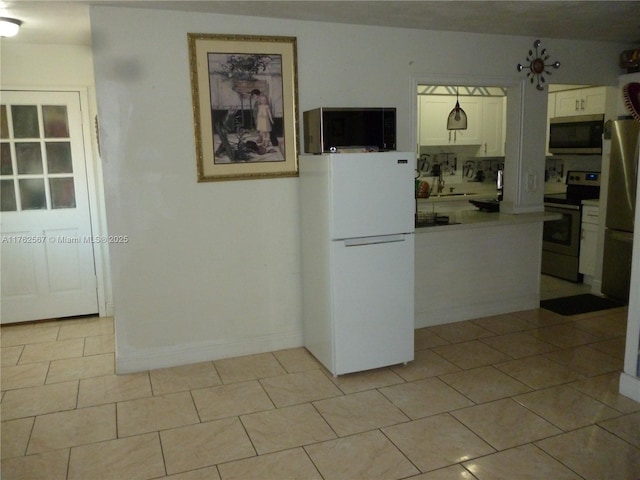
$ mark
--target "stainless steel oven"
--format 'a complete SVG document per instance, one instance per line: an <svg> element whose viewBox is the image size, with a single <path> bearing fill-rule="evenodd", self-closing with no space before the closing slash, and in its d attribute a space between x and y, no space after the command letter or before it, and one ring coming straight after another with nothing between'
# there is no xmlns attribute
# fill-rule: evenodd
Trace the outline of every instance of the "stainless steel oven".
<svg viewBox="0 0 640 480"><path fill-rule="evenodd" d="M567 188L565 193L552 194L544 196L545 211L561 214L561 219L545 222L543 229L542 273L554 276L574 282L582 282L583 276L579 272L579 257L580 251L582 200L599 198L600 188L600 172L568 171L567 176Z"/></svg>
<svg viewBox="0 0 640 480"><path fill-rule="evenodd" d="M562 219L545 222L543 233L543 249L566 255L579 255L580 230L581 216L581 207L574 205L559 206L549 203L545 203L545 211L562 214Z"/></svg>
<svg viewBox="0 0 640 480"><path fill-rule="evenodd" d="M561 219L544 222L543 233L542 273L551 275L575 282L582 282L582 276L579 271L580 234L581 224L581 207L577 205L561 205L549 203L545 203L545 211L562 214Z"/></svg>

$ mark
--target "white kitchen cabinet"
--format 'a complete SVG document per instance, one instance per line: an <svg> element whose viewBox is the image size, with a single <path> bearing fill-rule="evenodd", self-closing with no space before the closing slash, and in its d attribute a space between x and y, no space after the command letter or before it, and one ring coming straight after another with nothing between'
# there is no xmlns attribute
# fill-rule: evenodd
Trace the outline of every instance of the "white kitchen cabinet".
<svg viewBox="0 0 640 480"><path fill-rule="evenodd" d="M549 127L550 123L550 119L555 116L556 93L548 92L547 113L547 122L546 133L545 148L546 156L551 155L549 151L550 129Z"/></svg>
<svg viewBox="0 0 640 480"><path fill-rule="evenodd" d="M452 107L449 97L441 96L418 96L419 106L419 124L418 131L419 141L421 145L448 145L450 132L446 127L446 119Z"/></svg>
<svg viewBox="0 0 640 480"><path fill-rule="evenodd" d="M482 143L481 138L482 106L480 97L460 97L460 106L467 116L469 127L465 130L447 130L447 120L450 113L455 106L456 102L456 96L446 96L424 95L419 97L419 127L418 134L420 145L431 146L478 145Z"/></svg>
<svg viewBox="0 0 640 480"><path fill-rule="evenodd" d="M596 254L599 219L599 206L584 205L582 212L581 234L579 264L579 272L587 276L594 277L596 272Z"/></svg>
<svg viewBox="0 0 640 480"><path fill-rule="evenodd" d="M478 152L477 156L492 157L497 157L504 156L505 116L505 97L482 97L481 146Z"/></svg>
<svg viewBox="0 0 640 480"><path fill-rule="evenodd" d="M606 102L606 87L592 87L582 89L568 90L555 92L555 117L582 115L601 114L605 114Z"/></svg>

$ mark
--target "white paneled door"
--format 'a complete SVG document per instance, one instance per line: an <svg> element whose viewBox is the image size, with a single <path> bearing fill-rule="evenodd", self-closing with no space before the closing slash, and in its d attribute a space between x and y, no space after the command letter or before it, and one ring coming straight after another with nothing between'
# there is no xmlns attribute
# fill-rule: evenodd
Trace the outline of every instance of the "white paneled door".
<svg viewBox="0 0 640 480"><path fill-rule="evenodd" d="M3 324L35 320L98 313L94 257L94 242L101 240L92 237L87 184L87 178L79 94L74 92L0 91L0 144L1 152L0 175L0 233L1 301L0 320Z"/></svg>

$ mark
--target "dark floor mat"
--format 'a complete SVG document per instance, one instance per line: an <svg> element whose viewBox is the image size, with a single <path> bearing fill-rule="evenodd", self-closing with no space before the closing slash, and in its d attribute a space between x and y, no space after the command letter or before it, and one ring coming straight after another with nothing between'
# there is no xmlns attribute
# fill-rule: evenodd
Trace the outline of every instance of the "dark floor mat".
<svg viewBox="0 0 640 480"><path fill-rule="evenodd" d="M541 301L540 304L541 308L549 310L561 315L568 316L620 307L625 305L624 303L590 294L582 294L578 295Z"/></svg>

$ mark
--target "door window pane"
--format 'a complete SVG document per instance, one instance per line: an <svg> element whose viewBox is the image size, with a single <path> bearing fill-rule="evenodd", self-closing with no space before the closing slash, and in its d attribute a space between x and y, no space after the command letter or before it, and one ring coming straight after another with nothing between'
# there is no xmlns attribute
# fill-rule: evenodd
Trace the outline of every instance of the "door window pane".
<svg viewBox="0 0 640 480"><path fill-rule="evenodd" d="M41 150L39 142L30 142L28 143L24 142L15 144L18 174L38 174L43 173L43 168Z"/></svg>
<svg viewBox="0 0 640 480"><path fill-rule="evenodd" d="M15 193L15 189L13 180L0 180L0 211L16 211L17 209Z"/></svg>
<svg viewBox="0 0 640 480"><path fill-rule="evenodd" d="M76 208L75 198L74 183L73 177L66 177L62 178L49 178L50 185L52 209L67 208Z"/></svg>
<svg viewBox="0 0 640 480"><path fill-rule="evenodd" d="M50 138L69 138L69 133L66 106L59 106L43 105L42 107L44 128L45 132L45 137Z"/></svg>
<svg viewBox="0 0 640 480"><path fill-rule="evenodd" d="M7 112L6 105L1 105L0 108L0 138L4 139L8 139L9 137L9 132L8 128L7 115L6 117Z"/></svg>
<svg viewBox="0 0 640 480"><path fill-rule="evenodd" d="M46 148L48 171L50 173L72 173L73 171L72 166L71 147L69 142L55 142L57 143L46 142Z"/></svg>
<svg viewBox="0 0 640 480"><path fill-rule="evenodd" d="M32 106L14 105L11 107L14 132L14 138L40 138L37 107L34 105Z"/></svg>
<svg viewBox="0 0 640 480"><path fill-rule="evenodd" d="M20 179L19 184L20 194L22 206L22 210L46 209L46 199L44 179L40 178L41 179Z"/></svg>
<svg viewBox="0 0 640 480"><path fill-rule="evenodd" d="M11 156L10 145L7 143L2 143L0 146L0 175L13 175L13 169L11 160Z"/></svg>

